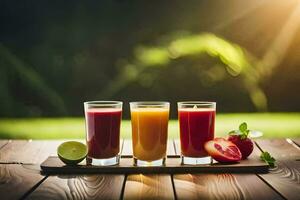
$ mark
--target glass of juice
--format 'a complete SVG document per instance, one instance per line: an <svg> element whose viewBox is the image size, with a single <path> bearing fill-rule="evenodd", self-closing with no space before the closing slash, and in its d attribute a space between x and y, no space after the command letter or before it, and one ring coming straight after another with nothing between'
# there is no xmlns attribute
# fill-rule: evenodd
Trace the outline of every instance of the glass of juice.
<svg viewBox="0 0 300 200"><path fill-rule="evenodd" d="M133 153L134 165L139 166L160 166L165 165L167 144L168 130L169 110L170 106L169 102L131 102L130 105L131 116L132 134Z"/></svg>
<svg viewBox="0 0 300 200"><path fill-rule="evenodd" d="M178 113L180 133L181 155L181 160L182 164L188 164L192 165L201 164L209 164L212 160L205 150L204 147L205 142L214 139L215 122L216 108L216 102L211 102L192 101L188 102L178 102Z"/></svg>
<svg viewBox="0 0 300 200"><path fill-rule="evenodd" d="M111 165L115 165L119 163L120 157L119 153L120 151L120 129L122 114L122 102L118 101L91 101L84 103L85 116L86 128L86 141L88 149L87 160L87 165L98 165L102 166Z"/></svg>

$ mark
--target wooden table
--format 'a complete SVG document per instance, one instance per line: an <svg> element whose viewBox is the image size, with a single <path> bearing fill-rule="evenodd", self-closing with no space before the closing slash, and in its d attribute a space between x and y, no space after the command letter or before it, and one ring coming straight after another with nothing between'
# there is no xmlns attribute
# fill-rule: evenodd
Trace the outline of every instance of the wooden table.
<svg viewBox="0 0 300 200"><path fill-rule="evenodd" d="M256 143L261 150L269 151L277 160L277 167L271 170L266 174L165 174L158 175L156 174L151 175L147 174L119 175L106 174L88 175L63 175L49 176L41 175L39 165L50 155L55 155L57 146L64 141L52 140L0 140L0 199L93 199L296 199L300 200L300 139L275 139L271 140L256 140ZM168 155L179 155L178 141L168 141ZM132 154L131 141L127 140L123 140L122 145L122 155L128 155Z"/></svg>

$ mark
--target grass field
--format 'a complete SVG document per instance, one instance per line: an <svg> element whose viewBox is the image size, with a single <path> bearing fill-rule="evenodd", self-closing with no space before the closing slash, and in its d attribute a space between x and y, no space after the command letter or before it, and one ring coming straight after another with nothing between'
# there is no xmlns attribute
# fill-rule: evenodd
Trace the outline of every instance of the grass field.
<svg viewBox="0 0 300 200"><path fill-rule="evenodd" d="M85 138L84 118L39 118L37 119L0 119L0 138L15 139L51 139L74 138ZM250 129L263 131L265 138L274 138L289 137L291 138L300 137L300 113L269 113L255 114L244 113L240 114L218 114L216 124L216 136L224 136L231 130L236 129L241 122L247 122ZM177 120L170 120L169 127L169 138L175 138L179 137L178 122ZM131 138L131 126L129 120L123 120L122 125L121 134L123 138Z"/></svg>

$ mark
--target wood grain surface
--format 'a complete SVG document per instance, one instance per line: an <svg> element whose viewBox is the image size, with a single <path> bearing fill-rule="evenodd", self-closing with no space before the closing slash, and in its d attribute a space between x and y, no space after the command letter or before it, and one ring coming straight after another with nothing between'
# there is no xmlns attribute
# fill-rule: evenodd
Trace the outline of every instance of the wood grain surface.
<svg viewBox="0 0 300 200"><path fill-rule="evenodd" d="M33 140L11 140L11 141L2 148L1 147L0 154L0 162L9 162L13 163L15 162L26 163L39 164L43 161L50 155L56 155L56 150L59 144L63 142L63 141L54 140L56 141L47 140L49 141L43 140L41 141L37 140L31 141Z"/></svg>
<svg viewBox="0 0 300 200"><path fill-rule="evenodd" d="M171 175L154 175L138 174L133 175L128 175L124 191L124 199L152 199L156 198L161 199L168 199L173 198L173 191L171 179ZM127 164L132 165L132 161L131 158L133 154L132 144L132 140L124 140L122 152L122 156L126 157L130 157L127 162ZM174 145L172 140L168 141L167 152L168 155L175 155Z"/></svg>
<svg viewBox="0 0 300 200"><path fill-rule="evenodd" d="M176 145L169 141L169 152L173 153L173 155L167 159L166 166L162 167L137 167L133 166L132 153L132 146L130 140L124 140L122 151L122 157L119 165L108 167L86 166L85 164L74 166L67 166L63 163L56 157L49 157L46 161L41 164L42 171L46 174L55 174L94 173L105 173L128 174L137 173L158 174L167 173L171 174L176 173L187 173L220 172L226 173L230 172L239 173L245 172L249 173L260 172L267 172L268 166L266 163L261 161L259 157L260 151L258 148L255 148L253 153L248 159L244 160L239 163L230 164L226 164L216 163L212 165L193 166L189 165L181 165L180 157L174 157L174 153L179 152L179 150L174 149L174 146L180 148Z"/></svg>
<svg viewBox="0 0 300 200"><path fill-rule="evenodd" d="M300 138L294 138L292 139L294 143L296 143L300 148Z"/></svg>
<svg viewBox="0 0 300 200"><path fill-rule="evenodd" d="M261 179L254 174L231 174L221 173L219 174L190 174L174 175L173 178L176 195L177 199L281 199L283 198L279 195L262 181ZM180 155L180 141L175 139L175 152ZM255 148L253 153L251 157L259 155L260 151L258 148Z"/></svg>
<svg viewBox="0 0 300 200"><path fill-rule="evenodd" d="M8 143L8 140L0 140L0 149ZM0 157L0 159L1 159L1 158Z"/></svg>
<svg viewBox="0 0 300 200"><path fill-rule="evenodd" d="M0 179L1 189L0 187L1 194L5 195L5 199L17 199L24 196L26 194L36 185L46 178L40 174L40 163L48 157L52 153L56 152L57 145L62 141L42 141L20 140L11 140L0 149L0 163L27 163L23 165L19 164L1 164L1 170Z"/></svg>
<svg viewBox="0 0 300 200"><path fill-rule="evenodd" d="M52 176L47 178L28 198L31 199L73 199L80 199L84 198L93 199L97 199L101 198L106 199L119 199L121 192L123 183L125 176L123 175L88 175L86 176ZM28 157L24 160L23 158L22 162L40 162L45 160L45 156L56 154L56 150L59 144L60 144L64 141L33 141L33 144L24 144L33 151L37 152L35 158ZM21 148L16 150L18 151L25 150ZM11 157L7 157L8 160L11 160ZM81 142L85 142L80 140L79 140Z"/></svg>
<svg viewBox="0 0 300 200"><path fill-rule="evenodd" d="M177 174L172 176L168 174L134 174L126 176L121 174L74 175L52 176L47 177L43 176L39 173L39 164L43 161L50 155L56 155L56 148L62 141L1 140L0 141L0 162L7 163L27 163L26 165L16 164L0 164L0 189L1 199L18 199L28 197L25 199L118 199L122 198L127 199L173 199L176 197L179 199L280 199L284 198L289 199L299 199L300 183L300 148L295 144L299 144L299 140L274 139L275 140L257 140L256 142L262 150L270 152L277 160L277 165L267 174L228 174L224 173L218 174ZM122 150L122 155L132 156L131 140L125 140ZM181 153L178 141L173 144L179 149L172 149L172 141L168 143L168 153L172 155L176 154L177 156ZM30 163L35 163L38 165L30 165ZM177 190L173 191L173 186Z"/></svg>
<svg viewBox="0 0 300 200"><path fill-rule="evenodd" d="M124 199L174 199L174 194L172 186L171 176L169 175L150 175L136 174L134 175L129 175L127 178L124 191Z"/></svg>
<svg viewBox="0 0 300 200"><path fill-rule="evenodd" d="M44 176L40 175L40 173L39 166L22 165L16 164L0 164L0 199L6 200L13 199L19 199L22 197L29 191L37 184L44 179Z"/></svg>
<svg viewBox="0 0 300 200"><path fill-rule="evenodd" d="M84 176L50 176L34 191L28 196L28 199L35 199L39 200L41 199L46 200L77 199L120 199L123 183L125 176L123 175L88 175Z"/></svg>
<svg viewBox="0 0 300 200"><path fill-rule="evenodd" d="M270 152L273 157L280 160L295 160L300 159L300 149L294 144L292 144L291 140L287 139L261 139L255 141L262 150Z"/></svg>
<svg viewBox="0 0 300 200"><path fill-rule="evenodd" d="M162 174L166 173L170 174L179 173L230 173L256 173L254 172L267 173L269 166L264 162L260 161L258 157L253 157L249 159L238 162L240 163L227 164L215 163L212 165L209 164L205 165L182 165L180 158L167 158L165 166L150 166L140 167L134 166L132 158L121 158L119 165L109 166L93 166L82 163L72 166L67 166L56 156L50 156L46 161L41 164L41 167L43 174L96 174L100 173L107 174L107 173L114 174L133 174L137 173L158 174Z"/></svg>
<svg viewBox="0 0 300 200"><path fill-rule="evenodd" d="M272 156L276 159L276 167L270 170L270 173L266 174L258 174L261 178L275 189L283 196L288 199L300 199L300 164L299 160L300 156L300 150L294 147L293 144L288 143L286 139L275 139L271 140L257 140L256 142L260 147L264 151L270 152Z"/></svg>
<svg viewBox="0 0 300 200"><path fill-rule="evenodd" d="M176 194L177 199L191 199L189 200L198 199L282 199L282 197L275 192L254 174L199 174L195 175L189 174L185 174L181 175L174 175L173 177Z"/></svg>

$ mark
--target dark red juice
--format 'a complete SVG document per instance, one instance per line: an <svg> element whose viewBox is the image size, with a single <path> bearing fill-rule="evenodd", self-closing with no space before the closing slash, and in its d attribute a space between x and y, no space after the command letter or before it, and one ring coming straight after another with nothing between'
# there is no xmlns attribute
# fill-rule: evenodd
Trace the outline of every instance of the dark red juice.
<svg viewBox="0 0 300 200"><path fill-rule="evenodd" d="M118 109L89 109L86 113L86 117L87 135L86 137L88 149L88 157L93 158L99 159L110 158L116 156L120 151L119 147L120 137L120 127L122 115L122 110Z"/></svg>
<svg viewBox="0 0 300 200"><path fill-rule="evenodd" d="M182 155L188 157L204 157L208 155L204 148L204 143L214 138L215 116L215 109L192 109L187 108L185 109L181 109L178 111L179 119L180 131L181 151Z"/></svg>

